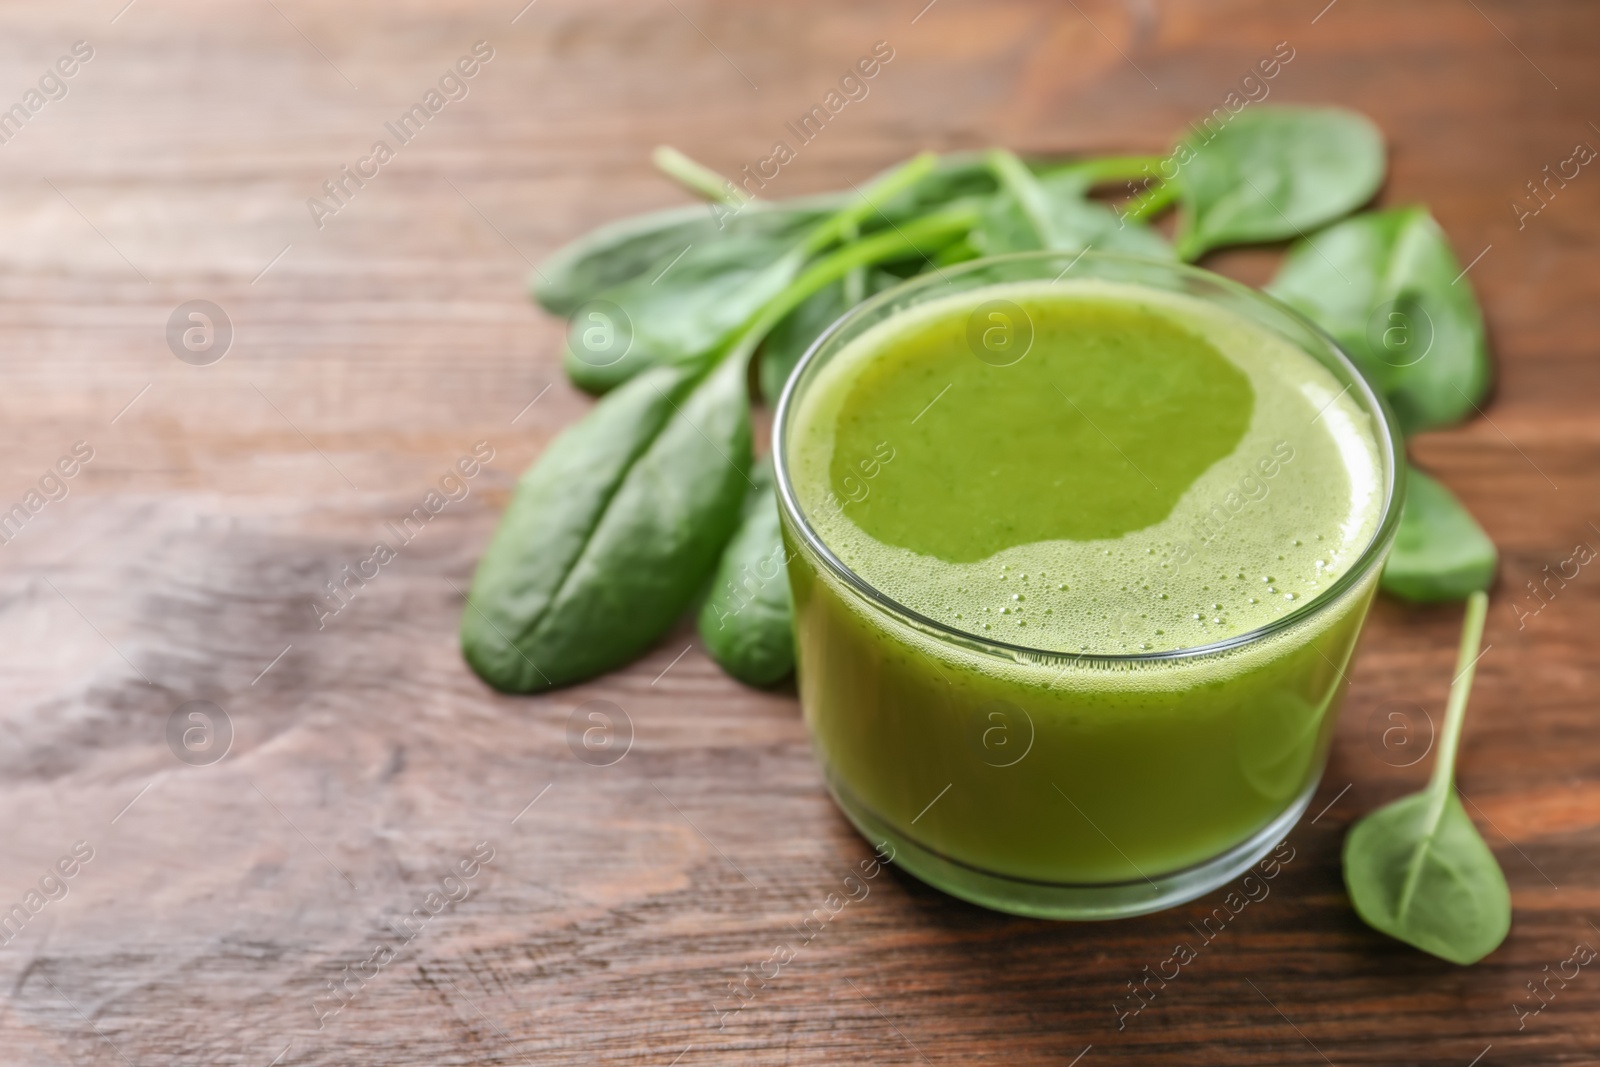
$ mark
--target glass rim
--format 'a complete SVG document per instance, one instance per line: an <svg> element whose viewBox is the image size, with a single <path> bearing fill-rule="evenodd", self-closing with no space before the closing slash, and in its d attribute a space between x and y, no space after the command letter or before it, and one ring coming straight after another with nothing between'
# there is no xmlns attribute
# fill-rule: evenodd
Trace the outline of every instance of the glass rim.
<svg viewBox="0 0 1600 1067"><path fill-rule="evenodd" d="M1312 620L1368 578L1374 563L1392 541L1399 522L1405 462L1401 434L1393 412L1341 346L1327 331L1293 308L1265 292L1193 265L1150 257L1085 249L1078 253L1044 250L984 257L911 278L860 303L837 319L811 344L791 372L780 395L771 430L773 469L780 509L827 570L878 609L936 639L1016 662L1039 661L1070 665L1119 666L1178 661L1209 656L1255 644ZM1201 645L1162 651L1127 653L1071 652L1040 648L978 636L937 621L893 599L840 560L813 527L799 503L789 477L785 439L799 383L809 367L842 330L904 295L995 264L1059 261L1071 258L1057 280L1083 260L1112 262L1157 269L1204 282L1251 302L1265 305L1323 342L1351 382L1346 390L1356 394L1382 430L1377 450L1387 460L1383 509L1373 534L1352 565L1330 585L1287 614L1245 633ZM1257 324L1281 336L1283 331L1263 322Z"/></svg>

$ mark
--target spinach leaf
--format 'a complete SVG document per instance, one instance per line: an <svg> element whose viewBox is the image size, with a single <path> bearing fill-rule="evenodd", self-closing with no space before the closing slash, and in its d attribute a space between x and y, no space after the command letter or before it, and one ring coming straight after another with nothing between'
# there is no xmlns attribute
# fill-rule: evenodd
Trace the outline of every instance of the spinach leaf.
<svg viewBox="0 0 1600 1067"><path fill-rule="evenodd" d="M758 374L761 395L769 405L775 405L789 376L812 342L849 309L844 282L840 280L820 290L797 307L773 329L763 344Z"/></svg>
<svg viewBox="0 0 1600 1067"><path fill-rule="evenodd" d="M1191 262L1215 246L1277 240L1299 236L1346 215L1370 200L1384 180L1385 154L1380 132L1366 117L1344 109L1255 106L1234 115L1217 129L1209 118L1179 143L1174 154L1179 170L1175 180L1184 210L1177 237L1178 255Z"/></svg>
<svg viewBox="0 0 1600 1067"><path fill-rule="evenodd" d="M688 607L705 582L738 522L752 454L744 359L728 358L708 373L681 366L654 368L602 400L584 419L558 436L521 480L474 578L460 627L463 652L470 665L488 684L507 692L529 692L569 684L624 664L648 648Z"/></svg>
<svg viewBox="0 0 1600 1067"><path fill-rule="evenodd" d="M1403 510L1394 545L1381 577L1381 587L1387 592L1413 602L1427 603L1463 599L1473 592L1487 589L1493 579L1498 555L1492 541L1456 497L1446 487L1414 467L1408 466Z"/></svg>
<svg viewBox="0 0 1600 1067"><path fill-rule="evenodd" d="M1170 246L1158 233L1136 221L1122 218L1105 206L1087 199L1086 194L1094 179L1094 173L1080 164L1035 178L1013 155L997 151L990 154L1005 190L988 201L982 219L969 240L985 256L1044 249L1078 252L1088 248L1168 259L1174 258Z"/></svg>
<svg viewBox="0 0 1600 1067"><path fill-rule="evenodd" d="M1374 385L1388 397L1406 434L1454 422L1471 412L1488 390L1490 361L1482 316L1469 284L1438 225L1424 208L1408 207L1354 216L1294 246L1268 291L1310 317L1335 337Z"/></svg>
<svg viewBox="0 0 1600 1067"><path fill-rule="evenodd" d="M816 220L792 217L770 229L746 227L707 241L679 248L663 263L576 309L569 328L563 367L575 385L592 392L605 392L652 365L704 361L754 314L792 281L807 257L801 242L817 226Z"/></svg>
<svg viewBox="0 0 1600 1067"><path fill-rule="evenodd" d="M1037 177L1011 152L1001 149L992 149L986 156L1006 199L1025 222L1026 228L1041 248L1063 248L1064 235L1058 232L1050 198ZM1066 197L1076 198L1086 194L1090 180L1074 171L1067 171L1064 178L1057 179Z"/></svg>
<svg viewBox="0 0 1600 1067"><path fill-rule="evenodd" d="M712 658L734 677L753 686L771 686L792 672L795 663L792 605L785 566L788 558L782 538L770 463L763 460L752 477L753 484L747 495L742 524L724 551L713 580L711 592L699 615L698 628L704 645Z"/></svg>
<svg viewBox="0 0 1600 1067"><path fill-rule="evenodd" d="M1353 906L1363 920L1378 930L1450 962L1468 966L1492 952L1505 938L1511 922L1510 892L1500 867L1463 808L1454 787L1454 765L1483 630L1488 598L1481 592L1473 592L1468 601L1459 652L1456 679L1451 688L1434 771L1427 788L1366 815L1348 832L1343 849L1344 878Z"/></svg>
<svg viewBox="0 0 1600 1067"><path fill-rule="evenodd" d="M937 209L955 206L973 206L988 199L1000 189L991 152L955 152L940 156L929 174L910 188L884 201L881 210L882 218L864 218L863 229L867 232L920 217ZM1154 156L1114 156L1079 159L1042 159L1018 163L1027 171L1063 189L1069 180L1081 193L1092 187L1139 178L1162 158Z"/></svg>
<svg viewBox="0 0 1600 1067"><path fill-rule="evenodd" d="M762 397L770 404L775 405L788 378L803 355L825 330L863 299L899 284L904 279L882 270L866 271L860 298L850 299L848 280L833 283L815 293L775 326L763 344L758 374Z"/></svg>
<svg viewBox="0 0 1600 1067"><path fill-rule="evenodd" d="M954 205L976 203L993 194L998 186L984 153L964 152L940 156L921 179L914 184L883 199L878 213L863 217L861 225L864 230L875 230L919 218L934 211Z"/></svg>
<svg viewBox="0 0 1600 1067"><path fill-rule="evenodd" d="M798 360L829 325L860 300L898 285L906 277L886 268L903 266L910 261L925 267L930 261L929 256L964 239L978 220L976 209L960 205L851 242L811 265L781 296L766 307L744 334L746 344L766 339L759 375L762 394L774 403Z"/></svg>
<svg viewBox="0 0 1600 1067"><path fill-rule="evenodd" d="M599 227L566 244L540 263L529 281L534 300L553 314L569 316L586 302L601 296L605 291L646 273L652 277L685 248L740 234L754 235L800 230L816 224L840 209L847 198L839 194L788 201L781 205L753 202L720 218L705 204L694 204L628 217Z"/></svg>
<svg viewBox="0 0 1600 1067"><path fill-rule="evenodd" d="M564 245L540 263L529 279L531 294L540 305L553 314L566 316L602 291L647 271L651 265L716 230L706 206L695 204L632 216L601 226Z"/></svg>
<svg viewBox="0 0 1600 1067"><path fill-rule="evenodd" d="M717 240L682 249L660 267L606 291L577 310L570 326L564 366L575 385L601 393L652 365L705 362L714 356L760 311L792 283L810 257L855 231L864 218L877 213L879 203L918 183L935 167L935 156L916 157L875 181L846 205L819 222L790 217L786 225L768 230L734 230Z"/></svg>
<svg viewBox="0 0 1600 1067"><path fill-rule="evenodd" d="M974 229L971 239L973 246L986 256L1051 248L1075 253L1089 248L1169 260L1175 258L1172 248L1158 232L1136 221L1120 217L1108 207L1080 196L1052 196L1048 205L1055 243L1046 245L1014 199L1007 194L991 200L979 225ZM1049 179L1040 182L1049 191Z"/></svg>

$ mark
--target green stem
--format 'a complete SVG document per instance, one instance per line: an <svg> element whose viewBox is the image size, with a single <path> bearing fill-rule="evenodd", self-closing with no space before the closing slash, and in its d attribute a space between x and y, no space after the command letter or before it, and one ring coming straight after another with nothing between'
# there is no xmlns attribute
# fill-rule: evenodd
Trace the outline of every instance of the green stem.
<svg viewBox="0 0 1600 1067"><path fill-rule="evenodd" d="M692 192L710 201L718 202L734 207L740 206L751 198L718 173L692 159L680 151L669 146L659 146L652 152L652 161L659 170Z"/></svg>
<svg viewBox="0 0 1600 1067"><path fill-rule="evenodd" d="M1033 174L1014 153L1001 149L992 149L987 154L987 160L999 184L1014 197L1035 231L1044 248L1061 248L1062 244L1050 214L1046 194Z"/></svg>
<svg viewBox="0 0 1600 1067"><path fill-rule="evenodd" d="M967 238L963 238L948 245L941 252L936 261L936 265L941 267L948 266L980 258L982 254Z"/></svg>
<svg viewBox="0 0 1600 1067"><path fill-rule="evenodd" d="M1423 866L1423 852L1431 845L1452 792L1456 759L1468 696L1473 683L1487 608L1487 596L1481 591L1475 591L1468 596L1457 662L1457 672L1451 686L1436 762L1425 793L1428 805L1422 821L1418 852L1411 858L1396 906L1396 915L1403 916L1407 914L1418 884Z"/></svg>
<svg viewBox="0 0 1600 1067"><path fill-rule="evenodd" d="M851 230L856 229L871 215L880 211L881 205L920 181L933 170L939 159L934 153L922 153L877 179L862 192L860 200L844 208L818 226L807 238L802 247L807 256L817 253L845 237Z"/></svg>
<svg viewBox="0 0 1600 1067"><path fill-rule="evenodd" d="M751 354L770 330L801 303L825 287L859 268L912 255L924 255L922 245L940 243L963 235L979 221L977 209L953 209L923 217L891 230L881 231L859 241L846 245L811 265L749 320L729 352L745 356Z"/></svg>
<svg viewBox="0 0 1600 1067"><path fill-rule="evenodd" d="M1171 183L1163 182L1148 189L1130 202L1127 208L1122 211L1123 218L1132 221L1143 221L1159 213L1173 203L1178 198L1178 188Z"/></svg>
<svg viewBox="0 0 1600 1067"><path fill-rule="evenodd" d="M844 278L843 291L845 306L849 308L862 301L866 296L867 275L866 266L858 266L850 271ZM843 236L846 243L856 242L860 236L858 226L851 226Z"/></svg>
<svg viewBox="0 0 1600 1067"><path fill-rule="evenodd" d="M1044 168L1039 173L1053 176L1065 174L1081 175L1090 186L1131 180L1150 176L1152 171L1165 157L1151 155L1131 155L1127 156L1112 156L1073 161Z"/></svg>
<svg viewBox="0 0 1600 1067"><path fill-rule="evenodd" d="M1474 678L1487 608L1487 595L1480 591L1469 594L1458 654L1457 673L1450 690L1437 760L1427 789L1436 797L1434 806L1442 809L1444 796L1452 786L1457 751L1469 694Z"/></svg>

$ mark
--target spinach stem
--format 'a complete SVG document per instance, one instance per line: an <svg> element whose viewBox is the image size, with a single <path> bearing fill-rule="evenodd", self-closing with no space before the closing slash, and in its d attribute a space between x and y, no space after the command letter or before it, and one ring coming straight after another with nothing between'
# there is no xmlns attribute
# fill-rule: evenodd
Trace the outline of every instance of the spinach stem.
<svg viewBox="0 0 1600 1067"><path fill-rule="evenodd" d="M852 269L845 277L843 287L844 302L847 308L859 303L866 297L867 272L865 266L859 266ZM843 235L845 242L850 243L858 240L860 236L858 227L852 224Z"/></svg>
<svg viewBox="0 0 1600 1067"><path fill-rule="evenodd" d="M979 211L975 208L949 210L925 216L890 230L877 232L863 239L846 245L811 265L749 320L729 352L744 356L751 354L770 330L795 308L817 292L858 268L911 255L925 255L922 245L949 240L968 232L979 220Z"/></svg>
<svg viewBox="0 0 1600 1067"><path fill-rule="evenodd" d="M710 201L722 203L732 207L738 207L752 198L739 189L728 179L670 146L659 146L652 152L652 161L660 171L690 191Z"/></svg>
<svg viewBox="0 0 1600 1067"><path fill-rule="evenodd" d="M1417 849L1408 862L1406 875L1396 906L1396 915L1402 917L1407 914L1420 879L1426 852L1431 846L1452 792L1455 765L1468 697L1473 683L1487 608L1487 595L1481 591L1475 591L1468 596L1457 662L1457 672L1451 687L1435 765L1426 790L1428 802L1421 825L1422 831Z"/></svg>
<svg viewBox="0 0 1600 1067"><path fill-rule="evenodd" d="M888 172L862 190L860 198L817 226L806 239L802 247L804 254L809 256L823 250L856 229L871 215L880 211L881 205L919 182L933 170L938 162L937 154L924 152Z"/></svg>
<svg viewBox="0 0 1600 1067"><path fill-rule="evenodd" d="M1177 187L1170 182L1163 182L1148 189L1133 199L1121 213L1124 219L1134 221L1142 221L1156 215L1174 202L1178 196Z"/></svg>
<svg viewBox="0 0 1600 1067"><path fill-rule="evenodd" d="M971 242L966 236L945 247L940 253L935 262L936 266L943 267L957 264L979 258L983 255Z"/></svg>
<svg viewBox="0 0 1600 1067"><path fill-rule="evenodd" d="M1132 155L1099 157L1072 161L1061 164L1050 164L1038 172L1042 175L1074 174L1082 176L1091 186L1135 179L1149 175L1150 171L1162 161L1164 157L1152 155Z"/></svg>
<svg viewBox="0 0 1600 1067"><path fill-rule="evenodd" d="M1468 596L1457 662L1457 673L1450 690L1437 760L1428 786L1430 793L1436 795L1436 806L1442 808L1442 798L1452 785L1457 751L1469 694L1474 678L1487 608L1487 596L1481 591L1475 591Z"/></svg>

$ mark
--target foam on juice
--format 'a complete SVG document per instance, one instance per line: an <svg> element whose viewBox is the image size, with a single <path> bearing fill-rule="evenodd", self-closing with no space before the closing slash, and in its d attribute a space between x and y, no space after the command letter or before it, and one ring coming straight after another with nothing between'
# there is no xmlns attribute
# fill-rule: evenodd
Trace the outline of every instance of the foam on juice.
<svg viewBox="0 0 1600 1067"><path fill-rule="evenodd" d="M1123 654L1199 647L1254 630L1314 599L1357 561L1378 528L1385 491L1377 435L1360 406L1327 370L1297 347L1243 317L1179 293L1094 281L993 286L922 305L862 333L824 367L796 413L789 466L800 507L822 540L845 565L901 606L974 637L1049 651ZM1025 355L1007 366L979 358L972 339L997 301L1024 311L1032 341Z"/></svg>

